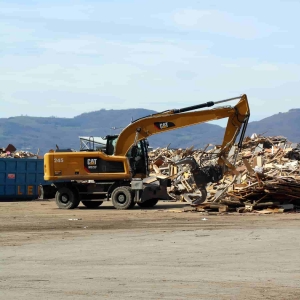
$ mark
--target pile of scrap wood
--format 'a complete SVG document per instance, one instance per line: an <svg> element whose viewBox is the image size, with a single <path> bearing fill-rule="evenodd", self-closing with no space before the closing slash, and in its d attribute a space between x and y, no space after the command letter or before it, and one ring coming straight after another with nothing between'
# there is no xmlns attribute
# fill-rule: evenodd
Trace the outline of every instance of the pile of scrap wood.
<svg viewBox="0 0 300 300"><path fill-rule="evenodd" d="M181 200L187 195L191 195L195 194L197 196L198 189L195 184L191 175L189 166L185 165L176 166L174 163L186 157L193 156L197 162L201 161L203 167L204 166L210 164L214 164L218 161L217 154L217 148L212 145L208 145L204 150L196 150L192 147L185 149L179 149L159 148L154 150L149 153L150 167L150 176L161 176L168 177L172 179L172 185L169 191L169 195L175 200ZM208 150L209 146L212 149Z"/></svg>
<svg viewBox="0 0 300 300"><path fill-rule="evenodd" d="M225 175L221 181L207 186L208 196L206 202L201 205L201 208L209 208L214 209L219 208L223 211L235 209L241 212L246 211L255 211L259 209L279 207L291 208L300 205L300 145L288 142L286 138L282 137L265 137L254 134L251 138L247 137L243 142L242 150L236 158L236 173ZM187 156L193 156L200 165L216 164L217 160L218 146L208 150L195 150L191 148L184 150L180 149L174 150L166 148L162 149L156 149L150 153L151 167L152 172L158 175L162 175L169 176L172 180L172 186L169 191L170 196L174 199L179 200L191 200L185 195L191 195L196 197L199 192L191 176L188 166L174 166L173 162L178 160ZM231 162L235 161L235 149L233 148L229 156Z"/></svg>
<svg viewBox="0 0 300 300"><path fill-rule="evenodd" d="M34 154L30 152L26 151L17 150L12 144L10 144L5 148L0 148L0 158L37 158L37 154Z"/></svg>

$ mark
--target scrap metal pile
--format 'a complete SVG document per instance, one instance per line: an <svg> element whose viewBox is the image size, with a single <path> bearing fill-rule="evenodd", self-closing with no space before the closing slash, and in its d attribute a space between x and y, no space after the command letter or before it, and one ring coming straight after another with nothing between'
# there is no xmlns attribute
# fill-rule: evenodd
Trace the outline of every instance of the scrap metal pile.
<svg viewBox="0 0 300 300"><path fill-rule="evenodd" d="M288 142L286 138L282 137L264 137L255 134L251 137L244 138L242 150L236 158L236 170L224 176L222 180L217 183L209 184L207 188L208 195L206 201L197 208L201 209L217 209L221 211L236 210L240 212L253 211L264 209L292 209L296 206L300 206L300 145ZM169 191L169 194L173 199L190 202L192 197L196 197L200 192L194 182L188 166L175 166L173 163L185 157L193 156L197 162L202 166L217 164L218 158L218 146L213 147L209 144L210 150L194 150L193 147L184 150L180 149L173 150L166 148L153 150L149 155L151 162L151 170L153 174L166 176L172 178L172 186ZM235 145L229 155L228 159L232 164L235 159L236 147Z"/></svg>
<svg viewBox="0 0 300 300"><path fill-rule="evenodd" d="M0 148L0 158L37 158L37 154L34 154L28 151L24 151L18 150L11 144L10 144L5 148Z"/></svg>

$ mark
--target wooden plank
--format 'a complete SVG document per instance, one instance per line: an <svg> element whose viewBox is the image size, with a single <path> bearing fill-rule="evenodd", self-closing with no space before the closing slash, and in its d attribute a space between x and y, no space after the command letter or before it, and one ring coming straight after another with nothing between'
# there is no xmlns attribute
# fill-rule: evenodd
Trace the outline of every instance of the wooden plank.
<svg viewBox="0 0 300 300"><path fill-rule="evenodd" d="M158 165L157 167L154 163L153 168L156 174L161 174L161 172L159 168L158 169Z"/></svg>
<svg viewBox="0 0 300 300"><path fill-rule="evenodd" d="M247 159L243 159L244 165L245 165L247 169L250 174L254 174L254 171L249 163Z"/></svg>

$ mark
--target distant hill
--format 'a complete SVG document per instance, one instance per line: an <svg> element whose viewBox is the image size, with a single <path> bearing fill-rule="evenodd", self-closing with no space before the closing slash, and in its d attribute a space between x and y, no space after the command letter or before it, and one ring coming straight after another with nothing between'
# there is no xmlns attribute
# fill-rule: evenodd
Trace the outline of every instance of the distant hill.
<svg viewBox="0 0 300 300"><path fill-rule="evenodd" d="M266 118L259 121L251 122L248 127L248 134L255 133L264 133L268 136L274 136L281 135L287 137L290 141L295 142L300 142L300 109L292 109L285 113L279 113Z"/></svg>
<svg viewBox="0 0 300 300"><path fill-rule="evenodd" d="M36 153L39 147L41 155L51 149L55 149L56 144L63 148L68 148L79 149L79 136L104 136L108 134L118 134L122 127L126 127L130 122L131 118L136 119L151 114L155 113L155 111L143 109L129 109L125 110L101 110L82 114L73 118L37 117L22 116L0 119L0 147L5 147L10 143L16 146L17 149L27 150ZM169 132L156 135L149 138L151 146L156 147L164 147L170 144L174 148L194 146L198 148L202 147L208 143L219 144L222 140L224 129L220 126L205 123L176 130ZM286 113L280 113L256 122L250 122L248 127L247 134L258 133L265 133L270 136L275 135L282 135L295 142L300 141L300 109L293 109Z"/></svg>
<svg viewBox="0 0 300 300"><path fill-rule="evenodd" d="M82 114L73 118L39 117L20 116L0 119L0 147L4 147L11 143L18 149L27 150L36 153L39 148L41 155L51 149L55 149L56 144L61 148L68 148L79 149L79 136L98 136L102 137L111 134L117 134L132 121L131 120L155 113L155 111L143 109L128 109L126 110L101 110ZM208 142L213 143L219 142L222 137L224 129L220 126L208 124L200 124L168 133L164 133L149 138L149 140L152 147L166 146L171 143L172 147L185 147L193 145L200 148Z"/></svg>
<svg viewBox="0 0 300 300"><path fill-rule="evenodd" d="M16 149L29 150L35 153L39 147L42 153L46 152L50 149L55 149L56 144L63 148L67 147L77 149L79 148L79 141L78 136L104 136L116 132L110 127L120 127L125 126L130 123L131 117L136 118L154 112L142 109L134 109L126 111L108 110L102 110L95 112L85 113L73 118L39 117L31 117L25 116L13 117L5 119L0 119L0 146L5 146L10 142L18 148Z"/></svg>

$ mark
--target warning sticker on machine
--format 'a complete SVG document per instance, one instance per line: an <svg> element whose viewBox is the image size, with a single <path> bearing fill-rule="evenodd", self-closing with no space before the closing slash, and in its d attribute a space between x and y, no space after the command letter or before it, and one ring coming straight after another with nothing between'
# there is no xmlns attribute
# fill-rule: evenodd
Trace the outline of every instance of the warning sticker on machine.
<svg viewBox="0 0 300 300"><path fill-rule="evenodd" d="M8 179L15 179L15 174L9 174L7 175Z"/></svg>

